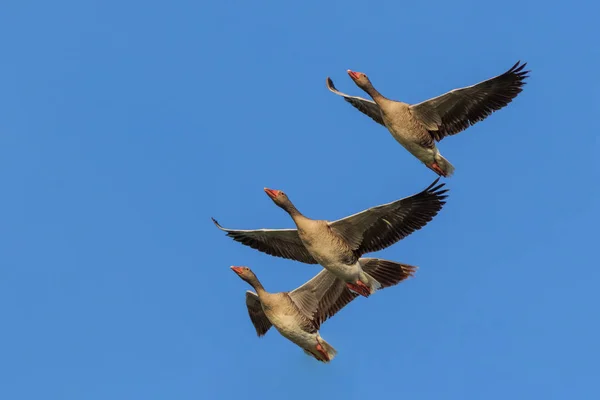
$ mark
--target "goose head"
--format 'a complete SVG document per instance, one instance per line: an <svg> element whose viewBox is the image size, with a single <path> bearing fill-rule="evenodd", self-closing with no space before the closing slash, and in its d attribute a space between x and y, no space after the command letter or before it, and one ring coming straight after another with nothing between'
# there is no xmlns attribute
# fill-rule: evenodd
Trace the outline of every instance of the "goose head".
<svg viewBox="0 0 600 400"><path fill-rule="evenodd" d="M361 72L357 72L349 70L347 70L347 72L350 77L355 83L359 87L364 90L372 85L367 75Z"/></svg>
<svg viewBox="0 0 600 400"><path fill-rule="evenodd" d="M271 198L276 205L289 212L295 208L292 203L284 192L280 190L276 190L267 188L264 188L265 193Z"/></svg>
<svg viewBox="0 0 600 400"><path fill-rule="evenodd" d="M247 282L253 286L257 282L257 278L256 276L251 269L245 266L231 266L230 268L242 279Z"/></svg>

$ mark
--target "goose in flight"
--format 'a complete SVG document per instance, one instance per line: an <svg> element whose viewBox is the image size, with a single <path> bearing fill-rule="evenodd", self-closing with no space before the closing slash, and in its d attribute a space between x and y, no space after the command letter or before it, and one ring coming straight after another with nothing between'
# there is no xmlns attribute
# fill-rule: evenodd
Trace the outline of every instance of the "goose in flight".
<svg viewBox="0 0 600 400"><path fill-rule="evenodd" d="M414 105L388 99L376 90L366 74L349 70L347 72L356 85L369 95L373 101L343 93L337 90L332 80L327 76L327 88L332 92L342 97L354 107L388 129L394 138L407 150L440 176L450 177L455 169L450 162L441 155L435 143L440 141L447 136L454 135L462 131L508 105L522 90L529 72L522 69L527 65L518 63L502 74L474 85L456 89Z"/></svg>
<svg viewBox="0 0 600 400"><path fill-rule="evenodd" d="M330 344L323 340L319 333L320 325L358 296L353 293L334 275L324 269L313 278L301 286L289 292L270 293L266 291L254 273L250 268L242 266L232 266L231 269L242 279L248 283L254 288L255 292L246 291L246 304L249 316L258 336L264 336L272 325L278 330L280 334L303 349L305 353L322 362L329 362L334 358L337 352ZM417 267L374 258L363 258L363 267L368 273L379 278L383 283L382 288L395 285L413 275Z"/></svg>
<svg viewBox="0 0 600 400"><path fill-rule="evenodd" d="M445 203L447 189L443 189L444 184L438 184L440 177L424 190L414 195L386 204L370 208L356 214L334 221L316 220L303 216L283 191L265 188L265 192L275 204L287 212L293 220L297 229L273 229L241 230L224 228L213 218L215 225L236 241L270 255L290 259L309 264L319 264L346 283L347 287L358 294L367 297L385 284L381 279L387 279L383 276L375 277L365 270L361 257L365 254L386 248L425 226L441 209Z"/></svg>

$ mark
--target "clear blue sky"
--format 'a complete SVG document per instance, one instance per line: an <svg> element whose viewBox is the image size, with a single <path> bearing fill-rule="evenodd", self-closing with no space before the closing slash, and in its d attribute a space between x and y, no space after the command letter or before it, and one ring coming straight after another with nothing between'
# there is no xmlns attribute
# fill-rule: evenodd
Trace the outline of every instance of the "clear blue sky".
<svg viewBox="0 0 600 400"><path fill-rule="evenodd" d="M575 1L552 6L545 2L510 1L363 2L133 1L18 1L5 1L0 8L0 354L0 399L125 399L310 398L499 399L597 399L600 351L598 234L599 174L600 57L597 3ZM292 227L292 220L262 192L264 186L285 190L301 211L313 218L334 219L420 191L436 176L407 153L386 131L325 89L328 74L343 92L362 94L344 72L349 68L367 73L385 95L413 103L500 74L519 60L533 70L524 91L511 105L465 132L441 142L440 150L457 168L446 207L426 228L376 255L420 266L415 278L367 299L360 298L322 326L321 335L340 352L330 365L318 363L273 331L258 339L247 315L243 294L249 287L229 270L230 265L250 265L270 291L292 290L318 272L319 267L273 258L233 242L212 226L211 215L231 228Z"/></svg>

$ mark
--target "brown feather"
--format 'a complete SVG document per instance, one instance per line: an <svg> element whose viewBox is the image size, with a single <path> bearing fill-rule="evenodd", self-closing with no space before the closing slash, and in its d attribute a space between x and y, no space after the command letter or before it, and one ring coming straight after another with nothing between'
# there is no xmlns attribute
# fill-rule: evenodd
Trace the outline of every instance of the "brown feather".
<svg viewBox="0 0 600 400"><path fill-rule="evenodd" d="M456 134L462 131L478 122L483 120L493 113L507 106L522 90L529 72L523 70L526 65L518 62L503 74L471 86L452 90L442 95L411 106L410 110L415 118L422 123L436 141L441 141L444 137Z"/></svg>

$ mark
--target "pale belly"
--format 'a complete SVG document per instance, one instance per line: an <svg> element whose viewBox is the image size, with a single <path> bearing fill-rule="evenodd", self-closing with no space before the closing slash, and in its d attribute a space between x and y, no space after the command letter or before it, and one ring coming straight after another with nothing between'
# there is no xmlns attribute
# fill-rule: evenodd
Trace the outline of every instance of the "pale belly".
<svg viewBox="0 0 600 400"><path fill-rule="evenodd" d="M395 124L388 124L386 120L386 126L396 141L400 143L404 148L417 158L426 163L433 162L436 152L436 148L427 148L422 146L417 142L410 139L412 135L409 127L403 126L399 126Z"/></svg>
<svg viewBox="0 0 600 400"><path fill-rule="evenodd" d="M309 229L299 229L299 236L304 245L313 258L322 266L337 277L344 281L354 283L360 274L361 268L357 261L354 262L355 257L339 237L332 235L327 235L322 233L318 233L319 226L315 224L322 224L322 221L314 221L314 226Z"/></svg>
<svg viewBox="0 0 600 400"><path fill-rule="evenodd" d="M297 345L304 349L314 349L317 343L317 333L309 333L301 329L296 320L293 316L277 314L279 315L273 315L272 313L266 312L267 316L270 321L280 334Z"/></svg>
<svg viewBox="0 0 600 400"><path fill-rule="evenodd" d="M307 248L313 257L319 264L342 280L348 282L355 282L358 278L362 269L357 261L354 265L346 265L336 252L324 250L317 248L316 249L312 246L307 246Z"/></svg>

